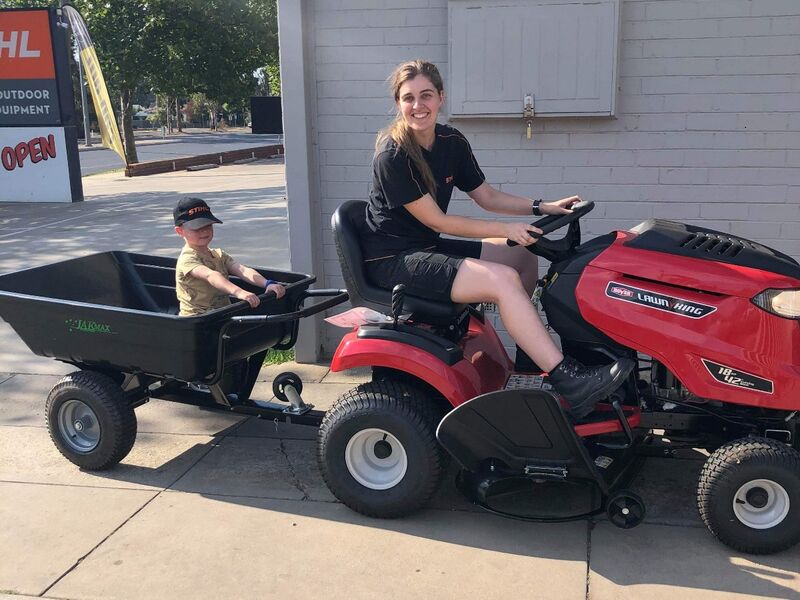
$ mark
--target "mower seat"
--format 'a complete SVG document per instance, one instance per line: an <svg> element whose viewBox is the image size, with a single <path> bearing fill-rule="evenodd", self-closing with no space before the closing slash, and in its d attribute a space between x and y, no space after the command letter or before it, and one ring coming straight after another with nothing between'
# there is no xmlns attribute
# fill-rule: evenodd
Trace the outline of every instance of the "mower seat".
<svg viewBox="0 0 800 600"><path fill-rule="evenodd" d="M352 200L344 203L337 208L332 217L332 226L335 243L346 287L350 297L350 301L353 306L365 306L386 314L391 314L391 291L376 286L368 280L364 268L362 251L359 241L359 228L365 223L367 202ZM458 319L468 308L468 304L457 304L449 302L437 302L420 297L406 294L402 310L404 314L410 313L412 320L438 326L446 326Z"/></svg>

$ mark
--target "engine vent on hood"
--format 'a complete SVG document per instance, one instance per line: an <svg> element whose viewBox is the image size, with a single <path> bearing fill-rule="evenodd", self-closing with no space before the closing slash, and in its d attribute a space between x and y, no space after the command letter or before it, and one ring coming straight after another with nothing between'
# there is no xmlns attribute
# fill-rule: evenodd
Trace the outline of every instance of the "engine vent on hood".
<svg viewBox="0 0 800 600"><path fill-rule="evenodd" d="M694 251L715 255L731 257L737 256L745 247L747 241L726 236L699 232L695 232L687 236L680 246Z"/></svg>
<svg viewBox="0 0 800 600"><path fill-rule="evenodd" d="M771 272L800 280L800 264L791 257L757 242L751 241L731 234L682 223L659 219L650 219L629 230L636 235L623 243L628 247L683 256L695 259L716 261Z"/></svg>

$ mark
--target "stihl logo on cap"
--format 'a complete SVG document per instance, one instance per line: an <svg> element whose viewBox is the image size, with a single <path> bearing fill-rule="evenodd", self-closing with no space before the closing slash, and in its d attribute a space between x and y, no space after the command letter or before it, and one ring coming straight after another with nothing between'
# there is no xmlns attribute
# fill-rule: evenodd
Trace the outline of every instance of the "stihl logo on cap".
<svg viewBox="0 0 800 600"><path fill-rule="evenodd" d="M206 206L200 206L198 207L194 207L189 209L188 211L188 215L191 216L197 213L202 212L210 212L210 208Z"/></svg>

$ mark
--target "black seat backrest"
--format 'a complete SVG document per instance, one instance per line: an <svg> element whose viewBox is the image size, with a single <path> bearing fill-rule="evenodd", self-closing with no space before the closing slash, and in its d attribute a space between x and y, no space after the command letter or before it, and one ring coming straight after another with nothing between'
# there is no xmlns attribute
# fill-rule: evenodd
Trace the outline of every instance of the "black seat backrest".
<svg viewBox="0 0 800 600"><path fill-rule="evenodd" d="M359 240L361 227L365 226L367 202L351 200L340 205L332 216L332 227L337 251L346 287L350 297L350 301L353 306L365 306L386 314L391 313L391 291L376 286L369 281L364 270L363 256ZM411 313L413 320L429 323L435 325L447 325L467 309L467 304L456 304L449 302L438 302L407 294L404 302L403 313Z"/></svg>

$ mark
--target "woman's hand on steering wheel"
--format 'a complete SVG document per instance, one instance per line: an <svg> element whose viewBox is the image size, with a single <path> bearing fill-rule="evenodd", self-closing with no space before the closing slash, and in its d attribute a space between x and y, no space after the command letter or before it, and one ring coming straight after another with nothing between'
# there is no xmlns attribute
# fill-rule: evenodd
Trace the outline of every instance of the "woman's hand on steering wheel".
<svg viewBox="0 0 800 600"><path fill-rule="evenodd" d="M571 207L581 201L581 199L578 195L551 202L541 203L540 210L543 215L552 215L567 214L571 213Z"/></svg>
<svg viewBox="0 0 800 600"><path fill-rule="evenodd" d="M568 236L563 239L569 240L570 250L580 244L580 231L577 221L594 209L594 201L581 201L572 204L570 210L560 205L558 214L549 214L539 219L524 229L539 238L565 226L569 226ZM528 243L520 242L509 233L507 243L510 246L522 244L529 246L529 250L534 253L539 253ZM573 200L573 198L568 198L550 204L558 205ZM542 237L541 242L548 246L553 243ZM540 248L543 244L537 244L536 249Z"/></svg>
<svg viewBox="0 0 800 600"><path fill-rule="evenodd" d="M523 246L528 246L536 242L537 238L532 236L531 233L535 234L538 238L542 233L541 230L527 223L514 222L504 223L505 229L505 237Z"/></svg>

